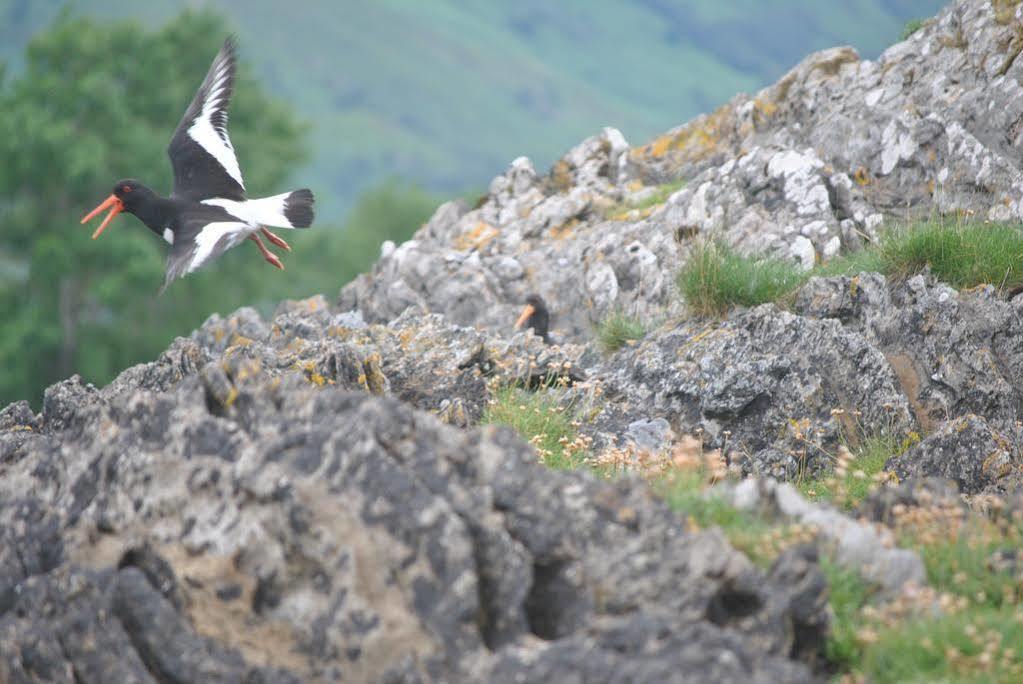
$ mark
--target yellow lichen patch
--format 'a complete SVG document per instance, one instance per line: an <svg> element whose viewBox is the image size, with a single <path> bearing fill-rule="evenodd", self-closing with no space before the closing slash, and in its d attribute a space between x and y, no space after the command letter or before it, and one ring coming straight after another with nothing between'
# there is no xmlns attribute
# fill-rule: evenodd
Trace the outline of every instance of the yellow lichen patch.
<svg viewBox="0 0 1023 684"><path fill-rule="evenodd" d="M858 185L863 186L870 184L872 180L867 169L861 166L853 173L853 179Z"/></svg>
<svg viewBox="0 0 1023 684"><path fill-rule="evenodd" d="M285 350L291 352L299 352L306 346L307 342L304 338L295 338L286 345Z"/></svg>
<svg viewBox="0 0 1023 684"><path fill-rule="evenodd" d="M1022 0L991 0L991 4L994 14L997 23L1004 25L1014 22L1016 10Z"/></svg>
<svg viewBox="0 0 1023 684"><path fill-rule="evenodd" d="M755 125L759 125L764 123L775 115L780 107L773 101L768 99L758 97L753 100L754 110L753 120Z"/></svg>
<svg viewBox="0 0 1023 684"><path fill-rule="evenodd" d="M642 181L637 179L628 182L625 186L626 190L630 192L635 192L641 189L644 185Z"/></svg>
<svg viewBox="0 0 1023 684"><path fill-rule="evenodd" d="M254 343L252 339L236 333L231 338L230 346L236 346L247 347Z"/></svg>
<svg viewBox="0 0 1023 684"><path fill-rule="evenodd" d="M233 404L237 398L239 393L235 386L231 386L227 396L222 403L225 408L230 408Z"/></svg>
<svg viewBox="0 0 1023 684"><path fill-rule="evenodd" d="M472 249L481 250L499 235L500 231L486 222L480 221L475 224L470 230L458 236L455 240L454 245L456 249L465 251Z"/></svg>
<svg viewBox="0 0 1023 684"><path fill-rule="evenodd" d="M813 70L822 72L829 76L836 76L839 72L842 66L846 64L855 63L859 61L859 56L852 48L839 48L833 51L827 51L832 54L829 58L820 60L813 65Z"/></svg>
<svg viewBox="0 0 1023 684"><path fill-rule="evenodd" d="M326 380L322 374L314 372L309 375L309 380L314 384L320 387L324 386L326 384Z"/></svg>
<svg viewBox="0 0 1023 684"><path fill-rule="evenodd" d="M236 383L241 382L249 378L258 376L261 372L261 362L257 359L248 359L240 364L234 376L234 380Z"/></svg>
<svg viewBox="0 0 1023 684"><path fill-rule="evenodd" d="M708 115L701 116L697 120L674 131L655 139L645 147L639 149L639 154L659 158L669 154L680 157L685 161L696 161L704 159L715 152L728 124L733 121L732 107L725 105Z"/></svg>
<svg viewBox="0 0 1023 684"><path fill-rule="evenodd" d="M369 392L375 395L381 396L385 393L386 383L386 379L380 367L381 356L377 353L373 353L363 362L364 372L364 385Z"/></svg>
<svg viewBox="0 0 1023 684"><path fill-rule="evenodd" d="M574 234L574 229L581 223L577 218L573 218L558 226L555 226L549 229L549 236L556 240L563 240L570 237Z"/></svg>
<svg viewBox="0 0 1023 684"><path fill-rule="evenodd" d="M214 339L216 343L220 343L226 335L226 331L221 327L218 327L213 330Z"/></svg>
<svg viewBox="0 0 1023 684"><path fill-rule="evenodd" d="M772 101L759 98L754 99L754 105L755 109L765 116L769 117L774 115L777 112L778 108L777 104Z"/></svg>
<svg viewBox="0 0 1023 684"><path fill-rule="evenodd" d="M569 163L562 159L553 164L550 174L550 179L552 187L558 192L566 192L572 188L574 184L572 177L572 169Z"/></svg>

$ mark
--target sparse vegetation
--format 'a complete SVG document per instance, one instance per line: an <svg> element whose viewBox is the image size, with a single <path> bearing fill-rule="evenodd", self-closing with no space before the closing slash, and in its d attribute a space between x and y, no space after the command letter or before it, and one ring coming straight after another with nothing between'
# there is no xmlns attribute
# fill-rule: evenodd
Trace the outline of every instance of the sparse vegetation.
<svg viewBox="0 0 1023 684"><path fill-rule="evenodd" d="M829 670L842 681L902 682L913 681L1000 682L1023 678L1023 608L1019 607L1020 582L1010 571L1016 549L1023 548L1023 516L997 513L982 515L953 502L927 501L925 496L919 507L894 507L891 528L900 546L918 551L924 561L930 586L886 598L854 570L836 563L824 543L820 563L829 586L828 600L833 619L826 648ZM817 529L738 509L713 491L713 486L732 475L719 451L705 451L699 438L682 438L672 451L657 454L631 448L611 448L593 456L556 387L533 392L514 387L498 388L482 422L510 424L535 446L542 461L555 468L589 466L606 477L628 472L643 475L671 507L684 514L690 531L716 527L757 565L766 569L789 546L817 541ZM855 508L872 490L884 485L883 466L889 457L908 448L917 437L867 436L851 450L843 446L830 473L820 478L796 483L809 499L828 501L847 509ZM1009 559L1003 568L992 562L992 555L1002 551Z"/></svg>
<svg viewBox="0 0 1023 684"><path fill-rule="evenodd" d="M740 255L722 242L706 241L695 244L686 263L678 273L677 284L690 308L699 315L722 315L735 306L752 306L777 300L790 293L804 281L805 276L795 264L775 258L756 258Z"/></svg>
<svg viewBox="0 0 1023 684"><path fill-rule="evenodd" d="M925 24L926 20L922 18L915 18L908 21L904 26L901 35L901 40L906 40L922 28Z"/></svg>
<svg viewBox="0 0 1023 684"><path fill-rule="evenodd" d="M611 220L625 220L630 218L631 212L636 211L642 212L662 204L673 194L683 187L686 182L683 178L675 181L655 186L652 192L637 200L620 202L608 208L605 214Z"/></svg>
<svg viewBox="0 0 1023 684"><path fill-rule="evenodd" d="M484 424L505 424L516 430L522 438L534 446L541 462L552 468L559 469L575 468L583 464L589 448L588 440L579 434L572 411L561 403L560 390L553 388L544 388L534 391L514 386L504 386L496 388L480 422Z"/></svg>
<svg viewBox="0 0 1023 684"><path fill-rule="evenodd" d="M843 671L851 670L861 658L861 647L857 634L862 622L861 612L877 593L877 588L869 584L854 570L840 566L826 554L821 556L821 568L827 578L829 589L829 603L833 616L830 635L826 647L826 655L833 667Z"/></svg>
<svg viewBox="0 0 1023 684"><path fill-rule="evenodd" d="M613 311L597 326L596 333L597 341L601 349L606 353L613 353L629 343L643 338L647 332L647 325L637 317L631 316L619 311Z"/></svg>
<svg viewBox="0 0 1023 684"><path fill-rule="evenodd" d="M801 479L794 483L804 497L812 501L826 501L846 510L853 510L878 484L890 481L890 475L884 471L884 465L891 456L901 453L920 437L916 436L901 440L889 435L877 435L866 438L852 450L843 444L839 449L832 468L821 477Z"/></svg>
<svg viewBox="0 0 1023 684"><path fill-rule="evenodd" d="M772 301L781 303L812 276L849 276L864 272L877 272L888 276L907 277L929 268L936 278L961 290L989 283L1003 290L1010 290L1023 286L1023 231L1019 225L1002 223L970 223L952 219L937 219L891 230L884 234L876 245L835 259L802 273L795 265L781 259L748 257L740 255L723 243L709 241L695 245L688 261L678 273L678 286L689 305L697 315L722 315L734 306L751 306Z"/></svg>

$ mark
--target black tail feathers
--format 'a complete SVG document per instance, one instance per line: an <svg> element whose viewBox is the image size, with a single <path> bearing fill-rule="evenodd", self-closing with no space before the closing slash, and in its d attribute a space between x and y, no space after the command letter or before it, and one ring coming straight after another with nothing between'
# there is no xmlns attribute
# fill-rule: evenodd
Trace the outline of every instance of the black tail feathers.
<svg viewBox="0 0 1023 684"><path fill-rule="evenodd" d="M315 200L312 192L308 189L302 189L291 192L285 200L284 215L293 228L305 228L310 226L314 219L313 205Z"/></svg>

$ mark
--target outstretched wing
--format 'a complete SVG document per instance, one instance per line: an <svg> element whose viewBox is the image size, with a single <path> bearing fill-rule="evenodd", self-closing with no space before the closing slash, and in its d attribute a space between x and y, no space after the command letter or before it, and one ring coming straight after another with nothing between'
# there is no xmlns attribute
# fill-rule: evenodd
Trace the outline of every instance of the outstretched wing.
<svg viewBox="0 0 1023 684"><path fill-rule="evenodd" d="M193 220L187 223L175 233L174 241L168 256L164 283L160 290L161 294L174 280L198 269L247 238L253 231L253 227L244 222L233 220L206 222Z"/></svg>
<svg viewBox="0 0 1023 684"><path fill-rule="evenodd" d="M235 43L229 36L213 61L204 81L196 93L171 139L168 149L174 175L173 196L196 201L215 197L242 200L246 197L241 172L227 130L229 101L232 94L236 69Z"/></svg>

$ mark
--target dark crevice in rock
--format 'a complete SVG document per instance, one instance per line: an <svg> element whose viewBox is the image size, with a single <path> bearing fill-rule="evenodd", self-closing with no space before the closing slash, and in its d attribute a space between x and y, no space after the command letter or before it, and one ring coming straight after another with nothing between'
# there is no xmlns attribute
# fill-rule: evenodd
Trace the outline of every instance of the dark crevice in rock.
<svg viewBox="0 0 1023 684"><path fill-rule="evenodd" d="M275 573L268 576L259 578L252 600L252 611L258 615L275 608L279 605L281 597L280 589L277 586Z"/></svg>
<svg viewBox="0 0 1023 684"><path fill-rule="evenodd" d="M755 614L763 608L763 598L759 592L747 587L737 587L730 583L724 583L717 591L711 599L707 607L706 616L709 621L720 626L727 626Z"/></svg>
<svg viewBox="0 0 1023 684"><path fill-rule="evenodd" d="M585 602L579 592L579 588L569 581L567 574L572 571L573 563L564 559L545 562L533 562L533 583L524 604L528 624L531 632L539 638L550 641L566 636L575 628L586 608Z"/></svg>

